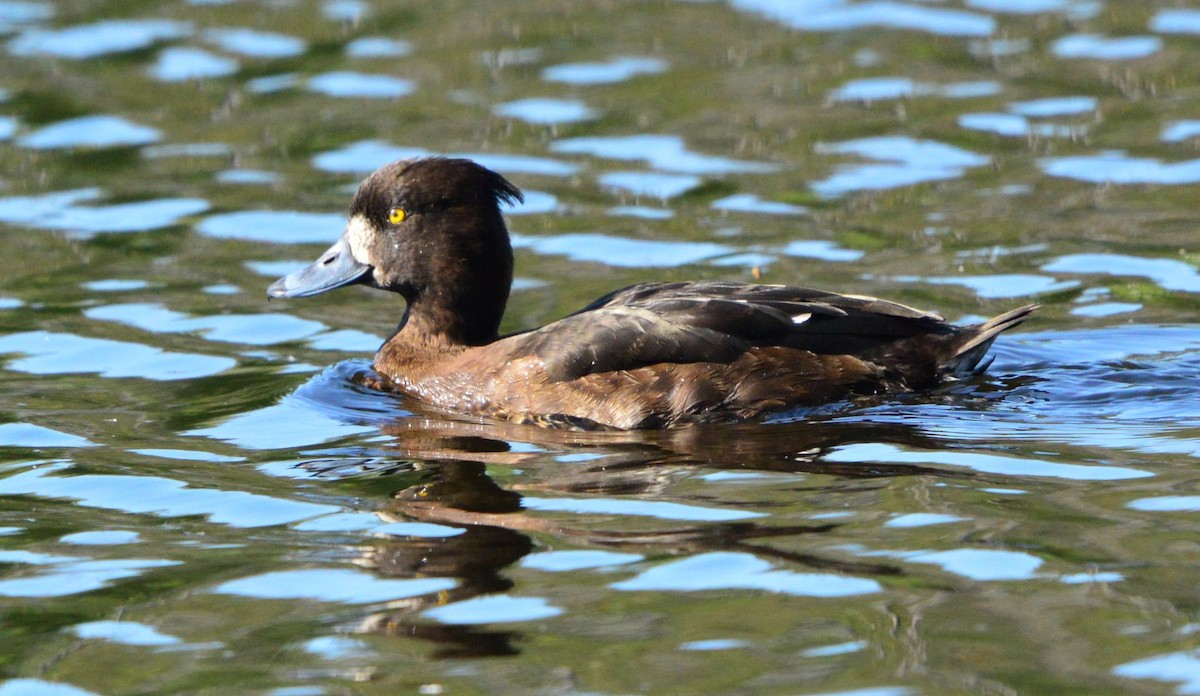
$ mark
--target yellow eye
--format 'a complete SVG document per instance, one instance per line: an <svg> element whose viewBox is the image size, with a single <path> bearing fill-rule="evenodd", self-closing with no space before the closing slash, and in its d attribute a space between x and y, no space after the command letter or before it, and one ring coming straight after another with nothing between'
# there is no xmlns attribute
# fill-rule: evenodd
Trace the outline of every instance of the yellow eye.
<svg viewBox="0 0 1200 696"><path fill-rule="evenodd" d="M389 210L388 219L391 224L400 224L406 217L406 212L401 208L393 208Z"/></svg>

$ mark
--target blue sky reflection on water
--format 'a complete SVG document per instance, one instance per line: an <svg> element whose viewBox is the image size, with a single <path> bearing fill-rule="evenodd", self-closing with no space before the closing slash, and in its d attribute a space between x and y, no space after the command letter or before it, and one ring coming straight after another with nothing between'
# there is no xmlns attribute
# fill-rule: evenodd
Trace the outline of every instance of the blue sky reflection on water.
<svg viewBox="0 0 1200 696"><path fill-rule="evenodd" d="M345 569L325 568L314 568L289 571L282 571L237 579L219 584L212 591L217 593L264 599L304 599L328 602L357 603L373 603L399 599L451 589L456 585L455 581L447 579L403 579L397 580L379 579L369 573Z"/></svg>
<svg viewBox="0 0 1200 696"><path fill-rule="evenodd" d="M338 509L331 506L281 499L239 491L192 488L182 481L150 476L89 475L54 475L63 465L51 465L11 475L0 481L0 493L36 495L47 498L70 498L85 506L175 517L201 514L206 515L215 523L248 528L283 524L334 512Z"/></svg>
<svg viewBox="0 0 1200 696"><path fill-rule="evenodd" d="M1076 480L1119 480L1143 478L1153 476L1151 472L1119 467L1095 466L1083 466L1042 461L1020 460L1002 456L963 452L905 452L889 445L863 443L846 445L826 456L828 460L849 462L882 461L897 463L926 463L965 467L986 473L1014 476L1032 476L1062 478Z"/></svg>
<svg viewBox="0 0 1200 696"><path fill-rule="evenodd" d="M120 117L107 115L81 117L48 125L19 139L19 145L34 149L44 149L82 147L107 147L141 145L156 142L161 139L161 134L157 129L128 121Z"/></svg>
<svg viewBox="0 0 1200 696"><path fill-rule="evenodd" d="M731 0L734 7L761 13L792 28L810 31L845 31L869 27L884 27L922 31L948 36L988 36L995 30L995 20L989 16L965 11L882 0L857 3L839 0L815 3L795 3L784 0Z"/></svg>
<svg viewBox="0 0 1200 696"><path fill-rule="evenodd" d="M238 68L238 63L232 59L216 55L202 49L185 47L164 49L159 55L156 64L150 68L150 74L161 81L174 82L226 76L235 73Z"/></svg>
<svg viewBox="0 0 1200 696"><path fill-rule="evenodd" d="M614 58L604 62L564 64L548 67L542 71L542 78L550 82L558 82L579 85L595 85L621 82L640 75L656 74L666 71L668 67L667 62L659 58L626 56Z"/></svg>
<svg viewBox="0 0 1200 696"><path fill-rule="evenodd" d="M181 380L216 374L233 367L237 361L224 357L166 351L152 346L111 340L40 331L9 334L0 337L0 354L19 355L8 362L7 369L41 375L84 373L93 373L112 378L137 377L160 381Z"/></svg>
<svg viewBox="0 0 1200 696"><path fill-rule="evenodd" d="M331 97L389 99L393 99L409 95L416 89L415 84L410 80L379 74L367 74L349 71L334 71L313 76L307 81L308 89Z"/></svg>
<svg viewBox="0 0 1200 696"><path fill-rule="evenodd" d="M546 98L528 98L497 105L494 110L497 115L519 119L531 123L544 125L575 122L593 119L598 113L581 101Z"/></svg>
<svg viewBox="0 0 1200 696"><path fill-rule="evenodd" d="M0 696L95 696L95 692L88 691L67 684L36 679L11 679L0 683Z"/></svg>
<svg viewBox="0 0 1200 696"><path fill-rule="evenodd" d="M82 639L104 640L125 645L142 646L158 646L175 645L181 642L179 638L161 633L150 626L130 621L98 621L79 624L72 627L71 631Z"/></svg>
<svg viewBox="0 0 1200 696"><path fill-rule="evenodd" d="M182 218L206 211L210 207L206 200L191 198L171 198L105 205L76 205L101 198L102 194L97 188L54 192L33 196L0 197L0 221L68 232L76 236L85 236L102 233L141 232L174 225Z"/></svg>
<svg viewBox="0 0 1200 696"><path fill-rule="evenodd" d="M456 624L485 624L540 620L558 616L563 610L550 604L543 598L493 596L476 598L431 609L424 612L424 616L443 623Z"/></svg>
<svg viewBox="0 0 1200 696"><path fill-rule="evenodd" d="M367 174L379 167L399 159L430 156L438 154L420 147L395 146L382 141L368 140L352 143L340 149L321 153L313 158L313 166L324 171L339 173ZM440 153L446 156L471 158L505 174L534 174L544 176L569 176L579 171L577 166L551 159L513 154L481 153Z"/></svg>
<svg viewBox="0 0 1200 696"><path fill-rule="evenodd" d="M945 143L917 140L904 136L883 136L836 143L818 144L817 153L829 155L853 155L877 162L865 164L845 164L838 166L835 174L824 180L811 183L812 189L822 196L837 196L856 191L897 188L925 182L959 178L970 168L979 167L989 164L990 158Z"/></svg>
<svg viewBox="0 0 1200 696"><path fill-rule="evenodd" d="M939 85L915 82L909 78L888 76L857 79L846 82L830 94L830 99L836 101L857 101L868 103L883 100L891 100L924 96L940 96L965 99L992 95L1000 93L1002 88L999 82L991 81L984 81L957 83Z"/></svg>
<svg viewBox="0 0 1200 696"><path fill-rule="evenodd" d="M28 29L9 42L8 49L10 53L19 56L46 55L75 60L86 60L110 54L132 51L148 47L159 41L178 38L190 34L193 28L189 23L161 20L112 20L55 29Z"/></svg>
<svg viewBox="0 0 1200 696"><path fill-rule="evenodd" d="M839 597L879 592L883 588L873 580L835 575L799 573L774 568L768 563L750 554L717 552L697 556L657 566L629 579L613 583L615 589L626 591L699 591L729 589L748 589L811 597Z"/></svg>

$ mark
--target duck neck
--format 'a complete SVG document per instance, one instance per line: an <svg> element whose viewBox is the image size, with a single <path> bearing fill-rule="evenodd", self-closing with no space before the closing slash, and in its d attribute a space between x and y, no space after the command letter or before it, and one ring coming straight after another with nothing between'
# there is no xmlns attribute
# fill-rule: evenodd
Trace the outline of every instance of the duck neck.
<svg viewBox="0 0 1200 696"><path fill-rule="evenodd" d="M401 322L390 342L436 350L458 349L489 344L497 339L499 327L507 298L508 287L501 292L493 293L486 297L479 297L472 300L441 297L420 296L410 301Z"/></svg>
<svg viewBox="0 0 1200 696"><path fill-rule="evenodd" d="M462 256L447 255L445 267L432 273L434 281L425 287L404 292L407 306L403 319L389 342L410 348L415 351L443 351L485 345L497 340L512 281L512 249L507 245L486 259L476 256L474 261Z"/></svg>
<svg viewBox="0 0 1200 696"><path fill-rule="evenodd" d="M492 313L484 314L478 306L473 312L462 313L462 308L456 310L441 303L418 300L409 303L401 323L393 334L380 348L373 361L374 368L401 386L410 387L421 379L441 361L459 354L473 346L485 345L497 339L499 319L503 311L503 303Z"/></svg>

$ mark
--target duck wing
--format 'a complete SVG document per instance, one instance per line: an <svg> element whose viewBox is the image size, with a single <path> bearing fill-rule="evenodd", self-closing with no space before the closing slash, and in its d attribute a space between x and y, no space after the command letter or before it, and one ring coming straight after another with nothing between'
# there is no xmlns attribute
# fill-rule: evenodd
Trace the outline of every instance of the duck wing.
<svg viewBox="0 0 1200 696"><path fill-rule="evenodd" d="M959 330L933 314L885 300L794 287L723 282L640 283L606 295L573 315L534 331L509 338L513 355L536 354L542 361L550 381L564 381L595 373L626 370L662 363L731 362L752 347L777 346L823 354L852 355L869 359L887 345L920 335L954 336Z"/></svg>

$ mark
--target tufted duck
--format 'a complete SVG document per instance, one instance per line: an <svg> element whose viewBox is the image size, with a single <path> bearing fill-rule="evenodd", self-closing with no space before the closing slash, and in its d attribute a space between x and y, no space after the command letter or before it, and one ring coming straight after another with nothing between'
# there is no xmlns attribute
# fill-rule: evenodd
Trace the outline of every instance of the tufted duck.
<svg viewBox="0 0 1200 696"><path fill-rule="evenodd" d="M512 283L513 255L499 204L523 200L519 190L500 175L466 159L426 158L395 162L374 172L358 187L343 236L314 263L271 284L269 298L305 297L355 283L400 293L408 305L399 327L375 355L373 366L391 387L447 409L538 424L581 427L654 428L709 421L753 419L793 407L820 404L854 395L929 389L945 379L983 372L985 354L998 334L1023 322L1037 307L1029 304L977 325L958 327L937 315L881 299L785 286L719 282L642 283L616 291L569 316L541 328L500 337L498 330Z"/></svg>

